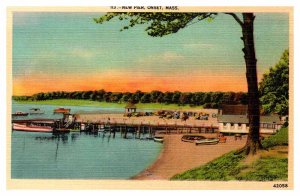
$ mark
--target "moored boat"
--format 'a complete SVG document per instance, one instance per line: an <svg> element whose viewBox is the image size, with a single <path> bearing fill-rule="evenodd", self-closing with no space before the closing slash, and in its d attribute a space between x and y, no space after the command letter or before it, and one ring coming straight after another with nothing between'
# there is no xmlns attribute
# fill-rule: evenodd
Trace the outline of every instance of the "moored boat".
<svg viewBox="0 0 300 196"><path fill-rule="evenodd" d="M44 114L44 111L40 110L40 108L31 108L29 112L30 115L37 114Z"/></svg>
<svg viewBox="0 0 300 196"><path fill-rule="evenodd" d="M28 116L29 113L18 111L14 113L13 112L12 116Z"/></svg>
<svg viewBox="0 0 300 196"><path fill-rule="evenodd" d="M60 113L65 114L70 113L71 109L65 108L56 108L55 110L54 108L54 113Z"/></svg>
<svg viewBox="0 0 300 196"><path fill-rule="evenodd" d="M18 123L13 123L12 129L16 131L34 132L53 133L51 132L53 132L53 128L50 126L35 125L31 125Z"/></svg>
<svg viewBox="0 0 300 196"><path fill-rule="evenodd" d="M197 139L198 140L207 139L203 136L197 135L183 135L181 139L181 141L194 143Z"/></svg>
<svg viewBox="0 0 300 196"><path fill-rule="evenodd" d="M214 145L219 143L219 139L217 138L204 138L206 139L196 140L195 143L197 145Z"/></svg>
<svg viewBox="0 0 300 196"><path fill-rule="evenodd" d="M156 136L152 139L156 142L161 142L161 144L164 140L165 139L161 136Z"/></svg>

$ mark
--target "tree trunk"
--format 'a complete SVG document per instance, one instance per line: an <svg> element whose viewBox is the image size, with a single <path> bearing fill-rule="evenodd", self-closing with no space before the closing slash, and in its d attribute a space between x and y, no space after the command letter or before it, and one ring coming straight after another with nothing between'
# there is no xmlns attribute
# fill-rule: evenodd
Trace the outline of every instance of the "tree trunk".
<svg viewBox="0 0 300 196"><path fill-rule="evenodd" d="M242 31L243 35L242 39L244 43L244 47L243 49L246 66L246 75L248 87L248 108L249 128L249 132L246 145L239 152L244 152L247 156L249 153L254 154L258 151L257 150L262 148L260 141L260 136L259 131L260 121L259 98L258 90L257 73L257 61L255 53L254 40L254 25L253 25L255 17L253 13L243 13L243 18Z"/></svg>

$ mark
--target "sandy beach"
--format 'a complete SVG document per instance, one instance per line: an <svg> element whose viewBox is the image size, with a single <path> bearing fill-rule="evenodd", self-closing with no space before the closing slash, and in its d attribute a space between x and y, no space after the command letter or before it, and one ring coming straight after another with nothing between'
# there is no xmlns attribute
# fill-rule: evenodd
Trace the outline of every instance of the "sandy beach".
<svg viewBox="0 0 300 196"><path fill-rule="evenodd" d="M197 146L193 143L183 142L181 140L182 134L176 134L172 135L164 135L164 146L158 158L152 165L136 176L131 179L144 180L168 180L173 176L177 174L196 167L203 165L208 162L224 154L242 147L246 142L246 137L243 137L242 140L235 140L234 137L227 137L227 143L220 143L216 145L201 145ZM204 134L208 137L210 136L213 137L217 134Z"/></svg>

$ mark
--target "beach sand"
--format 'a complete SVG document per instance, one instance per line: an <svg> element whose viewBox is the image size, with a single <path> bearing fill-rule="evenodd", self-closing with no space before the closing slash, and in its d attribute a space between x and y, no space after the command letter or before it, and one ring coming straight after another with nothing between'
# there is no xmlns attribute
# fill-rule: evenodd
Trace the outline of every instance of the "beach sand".
<svg viewBox="0 0 300 196"><path fill-rule="evenodd" d="M240 140L235 140L234 137L227 137L227 143L220 143L216 145L200 145L196 146L194 143L182 142L181 140L182 134L175 134L173 135L164 135L164 147L156 161L149 167L139 174L133 177L132 179L141 180L167 180L177 174L193 168L198 167L205 164L210 161L224 154L237 149L241 148L246 142L246 137L244 137ZM217 134L205 134L206 137L210 136L214 137Z"/></svg>

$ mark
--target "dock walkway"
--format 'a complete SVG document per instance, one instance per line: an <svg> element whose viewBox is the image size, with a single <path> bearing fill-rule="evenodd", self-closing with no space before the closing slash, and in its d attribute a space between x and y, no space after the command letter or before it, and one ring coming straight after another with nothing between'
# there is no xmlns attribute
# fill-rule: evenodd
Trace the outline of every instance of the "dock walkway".
<svg viewBox="0 0 300 196"><path fill-rule="evenodd" d="M75 114L76 122L83 124L89 124L105 126L115 126L122 127L126 126L129 127L133 127L139 130L142 127L146 127L149 129L175 131L186 129L191 131L204 132L214 132L218 129L218 125L217 118L210 118L207 120L197 120L192 117L185 121L178 119L167 119L159 118L159 116L152 116L130 117L124 117L123 114Z"/></svg>

